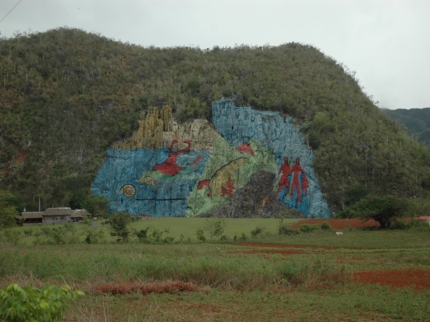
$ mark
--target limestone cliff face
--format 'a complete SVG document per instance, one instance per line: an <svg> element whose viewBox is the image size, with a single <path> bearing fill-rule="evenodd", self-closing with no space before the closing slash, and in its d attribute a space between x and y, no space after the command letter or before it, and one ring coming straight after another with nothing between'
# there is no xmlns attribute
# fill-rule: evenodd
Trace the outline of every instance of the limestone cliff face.
<svg viewBox="0 0 430 322"><path fill-rule="evenodd" d="M144 112L141 113L139 122L139 128L132 136L132 137L121 142L114 144L113 148L118 149L127 149L150 148L156 148L161 146L163 139L163 131L170 131L170 122L172 115L172 110L170 106L166 106L161 109L154 108L150 108L148 113Z"/></svg>
<svg viewBox="0 0 430 322"><path fill-rule="evenodd" d="M331 217L326 201L323 196L312 166L314 157L312 151L308 149L303 136L300 131L300 127L293 124L291 118L282 118L278 112L257 111L247 107L236 107L232 100L222 100L213 103L212 108L214 126L228 143L234 146L239 146L244 142L255 140L262 143L264 147L271 151L275 155L278 172L278 180L274 185L277 199L282 201L289 207L298 209L308 216L323 218Z"/></svg>
<svg viewBox="0 0 430 322"><path fill-rule="evenodd" d="M202 214L219 216L226 215L233 217L278 216L283 210L283 206L297 210L307 216L326 218L331 216L312 167L313 159L312 151L308 150L298 126L294 125L289 118L282 118L277 112L263 112L254 110L248 107L236 107L231 100L222 100L213 103L213 125L205 120L198 120L180 125L173 121L170 108L165 106L162 110L153 109L148 113L142 113L139 128L131 138L118 143L108 151L108 156L92 186L93 193L108 197L111 212L124 211L134 214L142 213L156 217L175 216L197 216Z"/></svg>
<svg viewBox="0 0 430 322"><path fill-rule="evenodd" d="M212 125L207 120L199 119L182 124L177 124L172 117L172 109L168 105L160 109L151 108L148 113L142 112L140 116L139 127L137 131L133 133L132 137L116 143L113 146L114 149L127 149L125 150L147 148L145 149L165 148L169 148L172 141L177 140L178 142L177 146L180 150L187 146L183 143L186 140L193 142L191 150L212 150L214 139L216 132Z"/></svg>

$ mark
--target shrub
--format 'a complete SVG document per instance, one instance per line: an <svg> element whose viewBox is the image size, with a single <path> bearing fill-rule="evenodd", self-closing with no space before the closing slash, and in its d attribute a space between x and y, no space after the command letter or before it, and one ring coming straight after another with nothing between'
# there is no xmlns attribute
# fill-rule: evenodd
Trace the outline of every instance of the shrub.
<svg viewBox="0 0 430 322"><path fill-rule="evenodd" d="M130 214L126 213L124 214L115 214L109 218L109 223L111 227L112 231L110 232L111 236L115 236L119 237L119 240L123 242L128 242L129 240L130 231L128 227L129 222L130 224L131 218Z"/></svg>
<svg viewBox="0 0 430 322"><path fill-rule="evenodd" d="M163 234L165 233L169 233L170 228L167 228L163 230L157 229L151 226L148 226L147 228L134 233L138 238L140 242L150 244L172 244L174 241L174 237L168 237L162 238ZM182 241L184 237L182 235Z"/></svg>
<svg viewBox="0 0 430 322"><path fill-rule="evenodd" d="M21 232L17 230L7 229L4 232L4 234L6 241L7 242L14 245L18 245L21 239Z"/></svg>
<svg viewBox="0 0 430 322"><path fill-rule="evenodd" d="M317 229L318 228L317 225L313 225L305 224L303 225L301 225L300 228L299 228L301 232L305 233L309 233Z"/></svg>
<svg viewBox="0 0 430 322"><path fill-rule="evenodd" d="M27 229L23 229L24 235L29 236L33 235L33 229L29 228Z"/></svg>
<svg viewBox="0 0 430 322"><path fill-rule="evenodd" d="M197 229L196 236L197 234L197 239L202 242L205 242L206 240L206 236L205 238L203 230L199 229L198 231Z"/></svg>
<svg viewBox="0 0 430 322"><path fill-rule="evenodd" d="M258 226L253 230L251 231L251 235L252 237L256 237L261 236L262 232L263 234L264 228Z"/></svg>
<svg viewBox="0 0 430 322"><path fill-rule="evenodd" d="M295 229L291 229L289 228L285 225L286 226L283 226L278 229L278 233L281 235L292 236L300 234L300 231L299 231Z"/></svg>
<svg viewBox="0 0 430 322"><path fill-rule="evenodd" d="M430 230L430 226L429 225L426 221L420 220L413 220L409 222L408 223L408 228L416 228L420 230L424 230L425 231Z"/></svg>
<svg viewBox="0 0 430 322"><path fill-rule="evenodd" d="M35 238L34 243L36 245L57 245L70 244L74 244L79 242L79 234L77 233L75 225L70 223L66 223L61 227L50 228L46 227L42 227L34 233Z"/></svg>
<svg viewBox="0 0 430 322"><path fill-rule="evenodd" d="M96 230L87 229L85 233L86 234L85 241L88 244L96 244L104 241L105 237L105 233L104 230L100 229Z"/></svg>
<svg viewBox="0 0 430 322"><path fill-rule="evenodd" d="M90 217L89 219L86 215L83 219L84 224L88 226L92 226L92 221Z"/></svg>
<svg viewBox="0 0 430 322"><path fill-rule="evenodd" d="M147 227L145 228L147 229L143 229L137 232L135 232L135 234L138 238L140 243L141 242L145 242L147 239L148 232L150 228L150 226L149 226Z"/></svg>
<svg viewBox="0 0 430 322"><path fill-rule="evenodd" d="M279 222L278 227L278 234L281 235L288 235L286 236L296 235L300 233L300 232L294 229L290 229L287 224L284 224L282 218Z"/></svg>
<svg viewBox="0 0 430 322"><path fill-rule="evenodd" d="M391 229L393 229L404 230L410 228L410 226L404 222L402 221L397 221L397 220L392 224Z"/></svg>
<svg viewBox="0 0 430 322"><path fill-rule="evenodd" d="M68 307L67 303L85 294L81 291L72 291L70 287L66 285L61 287L54 286L47 284L41 289L32 286L28 286L21 288L18 284L13 284L4 289L0 289L0 318L5 321L16 322L26 321L30 322L49 321L54 321L54 319L60 319Z"/></svg>
<svg viewBox="0 0 430 322"><path fill-rule="evenodd" d="M210 239L221 237L223 234L225 226L226 228L226 224L225 220L221 219L213 220L208 220L207 218L205 226L203 230L209 233Z"/></svg>
<svg viewBox="0 0 430 322"><path fill-rule="evenodd" d="M323 222L321 225L321 229L324 230L330 230L331 228L330 224L327 222Z"/></svg>

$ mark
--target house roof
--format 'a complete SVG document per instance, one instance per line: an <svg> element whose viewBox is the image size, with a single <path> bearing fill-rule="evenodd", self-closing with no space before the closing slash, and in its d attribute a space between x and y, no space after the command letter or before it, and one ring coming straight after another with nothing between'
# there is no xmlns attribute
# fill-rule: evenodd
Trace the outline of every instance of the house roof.
<svg viewBox="0 0 430 322"><path fill-rule="evenodd" d="M67 207L63 207L59 208L49 208L44 211L43 216L52 216L67 215L71 215L73 214L73 210L71 208Z"/></svg>
<svg viewBox="0 0 430 322"><path fill-rule="evenodd" d="M419 219L422 220L430 220L430 216L420 216Z"/></svg>
<svg viewBox="0 0 430 322"><path fill-rule="evenodd" d="M59 208L49 208L47 209L43 212L23 212L21 213L22 217L22 220L29 219L33 219L38 218L42 219L42 217L47 216L62 216L69 215L74 218L86 216L91 216L91 215L88 211L84 209L80 209L72 210L71 208L67 207L63 207Z"/></svg>
<svg viewBox="0 0 430 322"><path fill-rule="evenodd" d="M22 218L23 220L27 219L42 218L43 212L22 212Z"/></svg>
<svg viewBox="0 0 430 322"><path fill-rule="evenodd" d="M71 217L73 218L87 216L91 216L91 215L87 210L83 209L75 209L72 214Z"/></svg>

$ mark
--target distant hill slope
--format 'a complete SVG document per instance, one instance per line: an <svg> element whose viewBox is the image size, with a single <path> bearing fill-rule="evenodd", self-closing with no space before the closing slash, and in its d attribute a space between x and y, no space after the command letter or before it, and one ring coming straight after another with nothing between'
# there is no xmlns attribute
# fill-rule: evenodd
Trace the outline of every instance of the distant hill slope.
<svg viewBox="0 0 430 322"><path fill-rule="evenodd" d="M138 127L139 114L151 107L172 106L174 118L179 122L200 118L211 120L211 103L223 97L233 99L236 106L250 106L256 109L278 111L285 116L292 116L294 124L300 124L307 143L315 154L314 169L323 193L332 212L337 212L353 199L358 189L407 197L421 195L428 189L430 162L429 151L404 135L395 123L386 117L363 92L353 74L344 66L311 46L294 43L273 47L268 46L201 49L185 47L165 48L146 48L118 42L79 30L61 28L43 33L27 34L11 39L0 39L0 189L9 190L23 199L28 210L37 208L39 197L43 208L50 206L80 205L105 158L107 149L116 142L128 138Z"/></svg>
<svg viewBox="0 0 430 322"><path fill-rule="evenodd" d="M402 127L403 127L408 135L427 145L430 149L430 107L419 109L399 109L395 110L383 109L382 112L398 123Z"/></svg>

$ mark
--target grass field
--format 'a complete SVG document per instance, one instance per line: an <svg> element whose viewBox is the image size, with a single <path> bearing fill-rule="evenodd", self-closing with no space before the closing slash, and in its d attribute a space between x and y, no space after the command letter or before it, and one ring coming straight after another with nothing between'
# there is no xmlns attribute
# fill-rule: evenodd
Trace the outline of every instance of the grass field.
<svg viewBox="0 0 430 322"><path fill-rule="evenodd" d="M0 257L0 289L14 282L21 285L66 284L85 291L86 295L72 303L63 321L286 321L392 321L396 320L415 321L430 321L430 230L425 228L400 231L362 230L346 229L343 236L337 236L333 230L319 230L292 236L277 235L279 220L267 219L227 219L224 232L228 242L211 241L197 242L195 231L204 227L206 219L173 218L144 220L132 223L132 227L138 231L150 225L159 230L169 228L169 235L179 242L181 234L193 240L180 243L157 245L139 243L136 239L129 243L116 243L108 235L102 244L85 244L81 236L75 244L55 245L31 245L35 235L23 237L16 244L2 237ZM258 237L252 237L250 233L256 226L265 228ZM78 232L100 228L78 225ZM246 234L246 239L234 242L232 238ZM101 226L103 230L109 231L107 226ZM376 282L370 278L377 274ZM13 229L19 231L25 229L21 227Z"/></svg>

